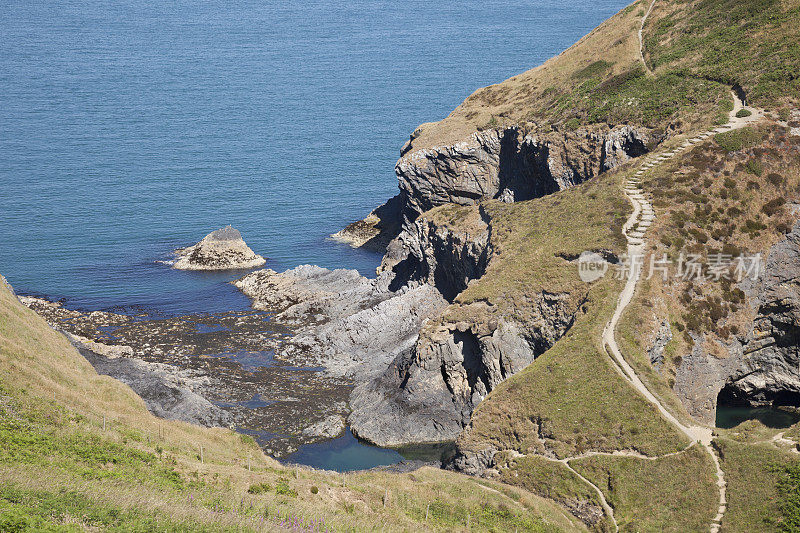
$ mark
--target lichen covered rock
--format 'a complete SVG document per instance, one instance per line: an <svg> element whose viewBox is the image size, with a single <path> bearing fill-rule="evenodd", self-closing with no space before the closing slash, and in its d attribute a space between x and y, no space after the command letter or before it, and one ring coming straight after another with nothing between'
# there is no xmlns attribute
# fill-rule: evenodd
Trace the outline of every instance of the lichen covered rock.
<svg viewBox="0 0 800 533"><path fill-rule="evenodd" d="M240 232L231 226L227 226L211 233L195 245L182 249L176 250L177 259L172 268L183 270L226 270L255 268L264 265L267 261L261 256L256 254L247 245L242 238Z"/></svg>

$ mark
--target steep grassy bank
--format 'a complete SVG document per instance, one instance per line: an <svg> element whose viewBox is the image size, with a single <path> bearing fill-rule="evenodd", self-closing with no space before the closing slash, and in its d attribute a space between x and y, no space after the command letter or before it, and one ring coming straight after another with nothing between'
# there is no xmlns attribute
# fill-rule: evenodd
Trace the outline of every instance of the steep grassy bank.
<svg viewBox="0 0 800 533"><path fill-rule="evenodd" d="M645 58L656 73L676 72L683 76L717 80L730 85L739 84L748 96L749 103L772 110L797 106L800 101L800 81L797 74L800 70L800 3L796 0L706 0L668 1L661 0L656 2L644 29Z"/></svg>
<svg viewBox="0 0 800 533"><path fill-rule="evenodd" d="M4 285L0 290L0 530L82 530L88 528L147 531L291 530L295 524L323 523L331 531L375 531L460 530L470 521L471 530L557 531L582 529L579 523L553 504L522 490L429 468L402 475L366 472L343 475L284 467L263 455L252 440L224 429L210 429L154 418L130 389L108 377L98 375L63 336L50 329L40 317L20 304Z"/></svg>

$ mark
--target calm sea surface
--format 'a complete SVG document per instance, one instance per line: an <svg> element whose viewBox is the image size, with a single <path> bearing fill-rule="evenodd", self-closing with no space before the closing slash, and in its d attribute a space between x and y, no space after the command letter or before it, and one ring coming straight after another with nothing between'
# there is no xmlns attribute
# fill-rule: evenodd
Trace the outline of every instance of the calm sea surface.
<svg viewBox="0 0 800 533"><path fill-rule="evenodd" d="M68 306L92 309L139 306L166 315L248 308L250 302L228 283L243 273L176 272L163 263L174 248L193 243L226 223L240 229L247 243L277 271L308 263L374 272L380 257L330 241L327 236L366 214L397 191L393 169L400 148L418 124L443 118L476 88L497 82L539 64L564 49L627 3L622 0L401 1L194 1L0 0L0 270L18 291L66 299ZM398 452L362 446L348 432L337 440L303 447L290 460L336 470L363 468L400 461Z"/></svg>
<svg viewBox="0 0 800 533"><path fill-rule="evenodd" d="M326 236L365 214L397 191L392 168L409 133L420 123L443 118L476 88L499 81L534 66L565 48L626 4L621 0L462 2L330 0L326 1L78 1L0 1L0 270L19 291L67 299L70 305L91 308L142 305L169 313L225 310L249 305L227 282L239 275L174 272L161 262L173 248L195 242L211 231L229 223L240 229L253 249L269 258L269 267L279 270L306 263L372 272L379 258L330 241Z"/></svg>

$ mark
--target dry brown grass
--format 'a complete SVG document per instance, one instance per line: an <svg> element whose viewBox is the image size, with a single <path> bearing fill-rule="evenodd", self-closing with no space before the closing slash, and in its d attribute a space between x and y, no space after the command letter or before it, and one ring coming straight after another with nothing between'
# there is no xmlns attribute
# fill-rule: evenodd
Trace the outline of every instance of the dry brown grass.
<svg viewBox="0 0 800 533"><path fill-rule="evenodd" d="M616 75L626 71L639 63L637 30L641 19L637 14L644 0L636 0L632 5L604 22L568 49L537 67L508 79L501 83L477 90L461 104L443 121L423 124L419 128L419 135L413 142L413 150L449 144L465 139L476 130L490 123L493 116L498 125L524 123L537 120L531 113L555 100L555 96L569 91L583 80L574 75L594 62L602 60L612 64L607 74Z"/></svg>

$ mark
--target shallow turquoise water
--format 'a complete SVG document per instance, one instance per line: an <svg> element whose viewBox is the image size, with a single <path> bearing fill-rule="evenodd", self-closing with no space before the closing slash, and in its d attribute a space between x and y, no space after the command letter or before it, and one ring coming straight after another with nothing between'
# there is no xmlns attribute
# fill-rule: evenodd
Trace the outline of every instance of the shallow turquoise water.
<svg viewBox="0 0 800 533"><path fill-rule="evenodd" d="M67 299L68 305L92 309L139 306L161 313L215 312L248 307L248 300L227 283L243 273L178 272L162 263L174 248L190 244L227 223L237 227L254 250L268 258L267 266L279 270L306 263L372 272L380 258L327 240L327 236L369 211L397 192L393 168L400 148L418 124L443 118L474 90L535 66L568 46L627 3L620 0L529 0L440 2L231 0L187 1L24 0L0 2L0 271L18 291ZM337 469L364 468L398 460L397 452L365 447L351 437L306 454L306 462Z"/></svg>

